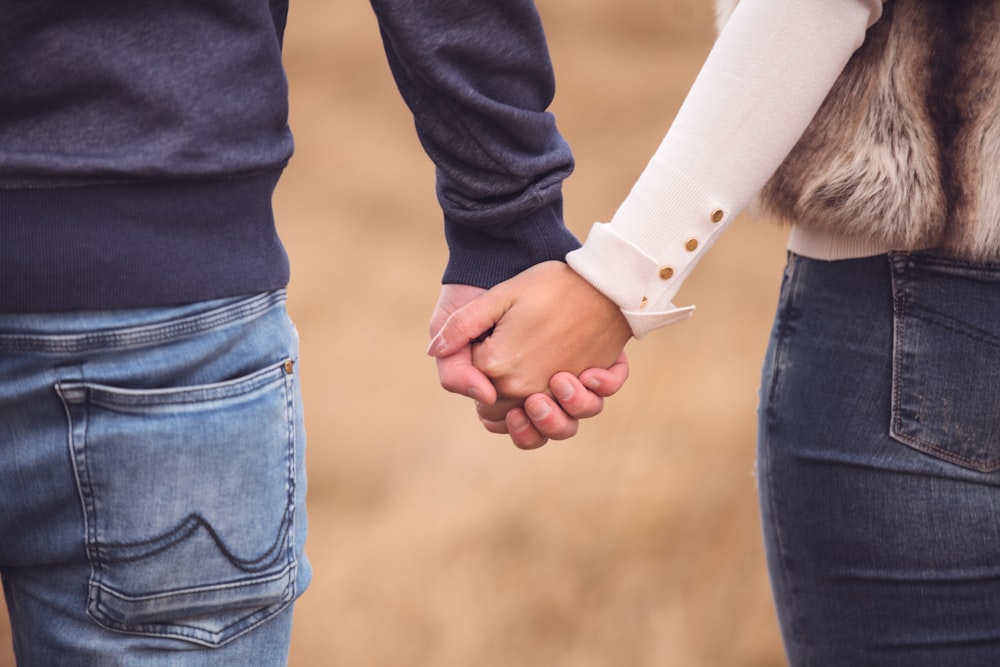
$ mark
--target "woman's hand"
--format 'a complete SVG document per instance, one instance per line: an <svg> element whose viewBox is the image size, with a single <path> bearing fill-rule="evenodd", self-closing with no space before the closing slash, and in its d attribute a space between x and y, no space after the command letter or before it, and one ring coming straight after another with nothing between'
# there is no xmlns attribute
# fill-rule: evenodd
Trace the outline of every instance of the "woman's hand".
<svg viewBox="0 0 1000 667"><path fill-rule="evenodd" d="M517 445L528 445L546 437L561 438L576 432L564 420L544 434L530 412L512 412L532 397L531 407L544 426L555 404L545 396L568 395L573 417L588 417L601 411L604 395L590 392L587 387L564 376L554 377L562 371L576 377L591 368L590 381L594 383L603 371L604 386L614 394L628 376L628 366L621 354L632 332L618 307L562 262L551 261L539 264L484 293L474 295L463 305L447 308L449 314L433 338L428 353L442 361L460 356L464 377L476 375L468 366L469 358L475 368L491 381L496 392L484 391L480 382L469 384L477 395L479 417L491 432L509 432ZM525 433L524 416L532 422L534 430L521 443L516 435ZM442 376L442 385L456 392L458 385ZM436 324L444 313L440 300Z"/></svg>

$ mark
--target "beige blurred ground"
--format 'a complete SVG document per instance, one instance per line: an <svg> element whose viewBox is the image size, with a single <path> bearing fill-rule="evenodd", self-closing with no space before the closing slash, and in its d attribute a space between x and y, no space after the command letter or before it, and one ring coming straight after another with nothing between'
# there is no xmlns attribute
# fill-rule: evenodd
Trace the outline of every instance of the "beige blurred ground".
<svg viewBox="0 0 1000 667"><path fill-rule="evenodd" d="M445 251L429 162L416 143L411 121L390 80L370 9L364 0L293 0L286 46L298 151L277 195L278 216L294 267L289 303L302 336L302 368L309 434L310 555L315 572L313 585L298 605L291 660L292 667L777 667L784 664L762 558L753 474L756 384L784 256L784 233L763 223L740 219L706 258L677 301L699 305L694 319L629 345L633 377L600 417L584 424L579 437L526 454L480 429L468 400L440 391L432 362L422 354ZM594 220L608 220L665 131L711 42L711 14L704 0L541 0L559 83L554 111L577 156L578 170L565 186L567 218L581 236ZM9 655L0 654L0 667L14 664Z"/></svg>

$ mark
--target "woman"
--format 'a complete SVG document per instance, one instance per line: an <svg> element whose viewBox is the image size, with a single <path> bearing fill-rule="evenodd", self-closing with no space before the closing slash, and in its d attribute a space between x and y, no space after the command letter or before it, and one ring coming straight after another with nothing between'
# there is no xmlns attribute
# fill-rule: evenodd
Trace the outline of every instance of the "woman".
<svg viewBox="0 0 1000 667"><path fill-rule="evenodd" d="M476 353L498 386L535 387L553 371L587 366L576 342L573 313L586 310L586 301L559 309L566 316L529 319L523 303L556 293L581 276L619 306L635 337L688 316L692 308L675 308L670 301L705 250L755 197L756 209L791 223L789 258L762 378L758 451L759 491L770 575L789 662L799 665L995 665L1000 647L1000 478L1000 314L1000 191L993 168L1000 152L1000 3L966 0L821 0L723 2L719 39L662 144L610 223L595 225L582 249L568 255L576 276L559 269L502 285L463 314L466 327L497 320L496 332ZM524 339L534 341L534 361L509 362ZM446 341L474 334L444 327ZM593 352L608 355L616 340Z"/></svg>

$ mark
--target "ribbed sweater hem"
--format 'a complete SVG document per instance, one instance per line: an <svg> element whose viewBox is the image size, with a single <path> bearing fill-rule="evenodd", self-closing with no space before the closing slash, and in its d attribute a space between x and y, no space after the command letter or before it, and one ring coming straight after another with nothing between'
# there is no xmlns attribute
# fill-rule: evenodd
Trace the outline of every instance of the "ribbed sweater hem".
<svg viewBox="0 0 1000 667"><path fill-rule="evenodd" d="M267 291L287 286L289 276L288 258L275 230L271 198L281 170L275 169L246 176L173 182L141 181L59 187L0 188L0 313L115 309L169 306Z"/></svg>

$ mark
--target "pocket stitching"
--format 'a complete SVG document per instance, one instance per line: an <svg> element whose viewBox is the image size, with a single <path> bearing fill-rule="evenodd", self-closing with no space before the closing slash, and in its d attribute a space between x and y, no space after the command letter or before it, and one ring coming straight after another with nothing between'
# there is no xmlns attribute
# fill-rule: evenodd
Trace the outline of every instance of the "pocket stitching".
<svg viewBox="0 0 1000 667"><path fill-rule="evenodd" d="M981 460L959 454L914 435L903 433L902 394L903 341L907 323L907 285L902 274L906 266L902 256L898 256L892 264L893 268L892 274L894 287L895 327L893 341L893 379L892 383L890 437L914 449L974 471L986 473L1000 470L1000 456L989 457ZM975 329L980 335L974 335L968 328L962 329L948 323L955 320L930 308L924 308L929 313L949 321L942 321L937 318L928 318L928 322L957 334L962 334L975 341L995 345L997 339Z"/></svg>
<svg viewBox="0 0 1000 667"><path fill-rule="evenodd" d="M282 565L278 571L248 579L205 585L197 585L141 596L129 596L106 580L108 567L128 560L108 553L108 549L134 547L136 544L103 542L98 539L98 509L93 490L95 483L85 445L90 438L89 403L110 410L114 409L95 400L88 388L102 386L83 381L71 382L60 378L54 387L64 402L70 433L70 446L79 493L84 509L86 548L91 568L88 614L100 625L119 631L175 637L209 646L217 646L228 642L285 609L295 597L297 563L294 552L295 466L295 409L294 374L287 370L287 360L240 378L216 384L181 388L176 392L189 398L175 403L191 402L192 394L204 399L206 387L212 389L208 394L210 400L237 400L273 383L281 387L285 426L283 433L286 443L282 455L285 459L285 480L284 507L274 541L257 559L265 562L260 568L246 567L250 562L231 553L209 522L199 515L192 515L175 529L188 534L201 525L205 527L222 555L236 568L248 574L262 573L276 565ZM164 623L146 622L123 623L108 615L106 603L100 601L108 596L120 600L150 600L270 585L281 583L281 592L266 607L257 606L218 629L181 624L176 618ZM161 405L154 400L166 398L175 391L159 393L129 398L152 401L152 408ZM105 396L121 397L112 387ZM165 545L163 549L184 541L178 540ZM227 635L235 627L240 629L233 634ZM150 556L145 553L134 560Z"/></svg>

